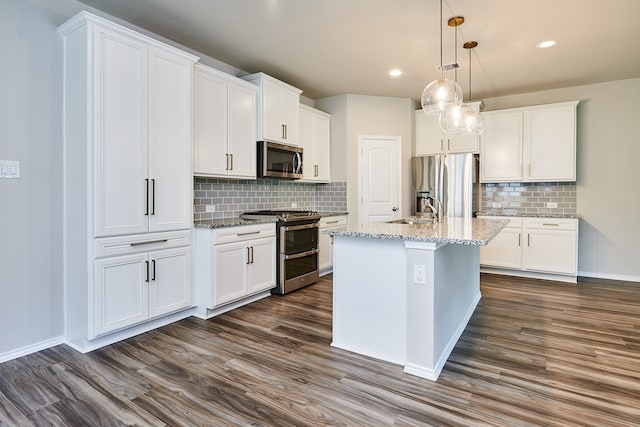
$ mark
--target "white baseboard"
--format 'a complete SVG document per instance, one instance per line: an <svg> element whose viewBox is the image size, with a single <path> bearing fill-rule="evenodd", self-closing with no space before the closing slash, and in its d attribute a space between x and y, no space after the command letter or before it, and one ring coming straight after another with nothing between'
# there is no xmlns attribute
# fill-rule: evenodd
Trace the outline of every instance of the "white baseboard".
<svg viewBox="0 0 640 427"><path fill-rule="evenodd" d="M537 279L557 281L569 283L577 283L577 276L556 274L548 273L542 273L519 270L514 270L498 268L486 267L481 266L480 271L482 273L489 273L493 274L504 275Z"/></svg>
<svg viewBox="0 0 640 427"><path fill-rule="evenodd" d="M633 276L612 274L581 271L578 271L578 276L610 280L622 281L635 282L640 282L640 276Z"/></svg>
<svg viewBox="0 0 640 427"><path fill-rule="evenodd" d="M1 363L18 358L24 356L58 345L65 343L64 336L60 336L50 339L46 340L36 343L8 352L0 354L0 363Z"/></svg>
<svg viewBox="0 0 640 427"><path fill-rule="evenodd" d="M362 355L398 365L404 365L406 361L404 360L399 360L388 355L374 352L354 346L345 345L338 342L333 341L330 346L337 348Z"/></svg>

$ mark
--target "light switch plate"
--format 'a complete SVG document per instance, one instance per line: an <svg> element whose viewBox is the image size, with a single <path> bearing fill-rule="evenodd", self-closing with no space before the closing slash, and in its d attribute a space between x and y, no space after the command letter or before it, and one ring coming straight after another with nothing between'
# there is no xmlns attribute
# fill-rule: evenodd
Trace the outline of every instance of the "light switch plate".
<svg viewBox="0 0 640 427"><path fill-rule="evenodd" d="M20 167L20 161L0 160L0 178L11 179L21 178Z"/></svg>
<svg viewBox="0 0 640 427"><path fill-rule="evenodd" d="M216 212L216 206L214 205L206 205L205 207L205 211L208 213Z"/></svg>
<svg viewBox="0 0 640 427"><path fill-rule="evenodd" d="M546 205L547 208L557 208L558 206L559 205L555 202L547 202Z"/></svg>

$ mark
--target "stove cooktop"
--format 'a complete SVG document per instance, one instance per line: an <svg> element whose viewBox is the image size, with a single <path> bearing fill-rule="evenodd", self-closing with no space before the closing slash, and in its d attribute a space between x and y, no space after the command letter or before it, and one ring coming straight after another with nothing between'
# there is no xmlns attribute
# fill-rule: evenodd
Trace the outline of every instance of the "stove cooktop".
<svg viewBox="0 0 640 427"><path fill-rule="evenodd" d="M281 221L286 221L284 222L299 220L310 219L312 220L320 218L320 215L315 211L287 210L262 210L258 211L245 212L241 216L242 218L249 219L256 219L275 218Z"/></svg>

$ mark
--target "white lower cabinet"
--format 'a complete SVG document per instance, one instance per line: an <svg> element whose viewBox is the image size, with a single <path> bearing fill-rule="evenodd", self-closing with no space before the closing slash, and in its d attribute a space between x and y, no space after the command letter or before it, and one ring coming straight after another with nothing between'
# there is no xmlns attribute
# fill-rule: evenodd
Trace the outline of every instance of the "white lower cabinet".
<svg viewBox="0 0 640 427"><path fill-rule="evenodd" d="M196 244L197 250L195 268L196 280L199 291L199 302L198 313L202 318L217 314L209 311L238 302L252 302L251 297L269 290L276 286L276 240L274 223L267 223L214 229L196 228ZM233 308L242 304L235 304Z"/></svg>
<svg viewBox="0 0 640 427"><path fill-rule="evenodd" d="M561 218L508 218L510 222L489 244L480 249L480 262L483 267L503 269L509 269L512 274L543 278L548 277L568 281L575 282L577 275L578 220Z"/></svg>
<svg viewBox="0 0 640 427"><path fill-rule="evenodd" d="M127 242L125 238L113 238L103 239L97 244L101 255L110 249L123 254L99 258L94 261L95 284L93 294L93 331L88 332L90 339L125 328L190 307L192 303L191 264L191 246L172 247L189 241L183 236L186 232L163 236L154 236L153 240ZM171 248L145 251L147 245L156 248L169 247Z"/></svg>
<svg viewBox="0 0 640 427"><path fill-rule="evenodd" d="M333 263L333 241L331 236L322 233L322 231L345 226L347 225L347 216L345 215L325 217L320 219L319 226L319 265L320 275L324 275L329 273L332 271Z"/></svg>

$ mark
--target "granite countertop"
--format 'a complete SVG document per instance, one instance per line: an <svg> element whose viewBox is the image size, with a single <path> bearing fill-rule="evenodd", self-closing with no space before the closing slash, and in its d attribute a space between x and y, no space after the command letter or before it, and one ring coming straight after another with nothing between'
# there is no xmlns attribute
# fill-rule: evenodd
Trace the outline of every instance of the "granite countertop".
<svg viewBox="0 0 640 427"><path fill-rule="evenodd" d="M479 212L475 215L480 216L493 216L512 217L535 218L556 218L575 219L579 219L581 215L575 214L564 214L542 213L521 213L510 211L488 211L484 212Z"/></svg>
<svg viewBox="0 0 640 427"><path fill-rule="evenodd" d="M249 220L238 217L233 218L213 219L194 221L194 227L199 228L220 228L238 226L258 224L267 223L274 223L278 221L274 218L266 219L253 219Z"/></svg>
<svg viewBox="0 0 640 427"><path fill-rule="evenodd" d="M321 217L328 217L335 216L348 215L348 212L342 211L344 212L336 211L321 211L317 212L319 213Z"/></svg>
<svg viewBox="0 0 640 427"><path fill-rule="evenodd" d="M322 233L334 236L345 236L366 238L416 241L485 246L510 222L505 219L459 218L446 218L443 222L434 224L430 222L409 224L393 223L374 223L343 227L324 231Z"/></svg>

